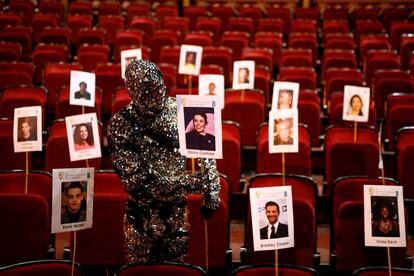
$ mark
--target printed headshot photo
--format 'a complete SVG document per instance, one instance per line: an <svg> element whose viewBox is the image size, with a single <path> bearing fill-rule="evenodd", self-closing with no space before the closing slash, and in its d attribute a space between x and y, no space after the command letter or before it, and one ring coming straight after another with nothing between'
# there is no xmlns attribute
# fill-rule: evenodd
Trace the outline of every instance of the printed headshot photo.
<svg viewBox="0 0 414 276"><path fill-rule="evenodd" d="M193 149L211 151L215 151L216 147L214 125L214 108L190 107L184 107L184 116L186 128L185 132L186 148L189 149Z"/></svg>
<svg viewBox="0 0 414 276"><path fill-rule="evenodd" d="M253 61L244 60L242 61L235 61L233 67L233 83L232 88L235 89L254 89L255 62Z"/></svg>
<svg viewBox="0 0 414 276"><path fill-rule="evenodd" d="M292 131L293 125L293 118L280 118L274 120L274 137L273 144L276 145L292 145L294 144L293 129Z"/></svg>
<svg viewBox="0 0 414 276"><path fill-rule="evenodd" d="M74 181L72 182L62 182L62 190L61 209L62 207L61 216L61 224L65 224L81 222L86 221L87 215L87 183L83 181Z"/></svg>
<svg viewBox="0 0 414 276"><path fill-rule="evenodd" d="M370 97L369 92L369 87L345 86L344 91L343 114L343 120L352 121L366 122L368 121Z"/></svg>
<svg viewBox="0 0 414 276"><path fill-rule="evenodd" d="M125 71L128 65L134 60L138 60L142 59L142 50L139 48L135 48L137 49L133 49L125 50L121 51L121 70L122 78L125 79Z"/></svg>
<svg viewBox="0 0 414 276"><path fill-rule="evenodd" d="M372 237L400 237L399 216L398 212L397 197L387 196L372 196L371 199L372 225Z"/></svg>
<svg viewBox="0 0 414 276"><path fill-rule="evenodd" d="M14 108L13 127L13 144L14 152L23 152L42 151L42 106L25 106L25 107Z"/></svg>
<svg viewBox="0 0 414 276"><path fill-rule="evenodd" d="M282 110L277 110L269 112L269 126L268 130L269 134L269 153L294 152L298 152L299 148L298 123L298 113L297 109L284 109Z"/></svg>
<svg viewBox="0 0 414 276"><path fill-rule="evenodd" d="M279 217L281 213L281 208L277 202L273 201L266 201L264 208L267 219L267 225L261 228L260 229L260 239L274 239L279 238L288 237L288 224L283 223L279 221ZM282 206L285 207L287 206Z"/></svg>
<svg viewBox="0 0 414 276"><path fill-rule="evenodd" d="M251 217L254 251L258 251L273 250L292 247L294 246L294 231L293 206L291 186L274 186L270 187L249 188L249 197Z"/></svg>
<svg viewBox="0 0 414 276"><path fill-rule="evenodd" d="M31 116L29 117L24 117L18 118L17 141L19 142L32 141L36 141L37 139L37 116Z"/></svg>
<svg viewBox="0 0 414 276"><path fill-rule="evenodd" d="M218 96L219 96L221 103L221 107L223 110L224 106L224 76L222 75L208 74L203 74L199 76L199 95Z"/></svg>
<svg viewBox="0 0 414 276"><path fill-rule="evenodd" d="M95 103L95 74L87 72L77 71L72 70L70 74L70 105L77 105L94 107Z"/></svg>
<svg viewBox="0 0 414 276"><path fill-rule="evenodd" d="M198 46L190 45L182 45L181 48L180 53L179 70L179 74L192 75L199 75L201 65L202 47Z"/></svg>
<svg viewBox="0 0 414 276"><path fill-rule="evenodd" d="M84 123L73 125L73 132L74 150L77 151L87 149L92 149L95 147L94 142L94 138L92 128L92 123L88 122L89 123Z"/></svg>
<svg viewBox="0 0 414 276"><path fill-rule="evenodd" d="M77 91L75 91L74 96L75 99L81 99L90 100L91 98L91 93L87 91L87 83L83 81L79 82L79 90Z"/></svg>
<svg viewBox="0 0 414 276"><path fill-rule="evenodd" d="M287 82L275 82L273 89L272 110L296 109L298 104L299 87L299 83Z"/></svg>

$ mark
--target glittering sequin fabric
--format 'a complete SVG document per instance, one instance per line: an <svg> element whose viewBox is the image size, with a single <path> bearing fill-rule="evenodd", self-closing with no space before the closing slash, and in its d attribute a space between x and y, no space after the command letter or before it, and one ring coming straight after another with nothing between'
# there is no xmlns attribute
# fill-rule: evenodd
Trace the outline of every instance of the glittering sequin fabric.
<svg viewBox="0 0 414 276"><path fill-rule="evenodd" d="M128 262L146 262L181 261L187 252L189 226L187 221L186 196L192 193L204 193L205 206L211 209L216 209L219 204L219 177L216 169L215 160L207 159L198 160L201 171L196 177L185 173L185 157L180 155L179 151L176 104L174 99L165 96L166 90L161 74L157 66L148 61L140 60L131 63L126 70L126 86L132 99L131 103L112 118L108 128L108 140L111 158L113 164L123 183L128 194L127 210L124 222L125 242Z"/></svg>

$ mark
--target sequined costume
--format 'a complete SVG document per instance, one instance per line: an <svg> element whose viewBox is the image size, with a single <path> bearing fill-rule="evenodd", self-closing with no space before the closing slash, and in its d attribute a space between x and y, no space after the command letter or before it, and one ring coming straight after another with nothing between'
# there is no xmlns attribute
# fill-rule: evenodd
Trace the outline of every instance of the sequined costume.
<svg viewBox="0 0 414 276"><path fill-rule="evenodd" d="M186 196L192 193L204 193L204 209L215 210L219 205L219 178L214 159L202 159L198 160L201 171L196 177L185 173L186 163L186 158L180 155L179 150L177 119L177 111L175 99L165 96L166 90L161 73L156 65L148 61L140 60L131 63L126 70L126 86L132 101L129 105L116 114L110 121L108 129L108 138L111 160L129 195L126 214L124 221L125 241L128 262L143 262L181 261L187 252L188 244L188 232L189 226L187 221Z"/></svg>

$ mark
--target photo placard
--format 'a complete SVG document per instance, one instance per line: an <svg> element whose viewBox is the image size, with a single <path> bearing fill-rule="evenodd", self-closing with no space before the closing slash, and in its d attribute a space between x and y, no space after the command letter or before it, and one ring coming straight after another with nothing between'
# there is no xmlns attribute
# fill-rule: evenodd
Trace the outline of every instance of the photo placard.
<svg viewBox="0 0 414 276"><path fill-rule="evenodd" d="M384 247L406 247L405 217L403 199L403 190L401 186L377 185L364 185L364 222L365 246Z"/></svg>
<svg viewBox="0 0 414 276"><path fill-rule="evenodd" d="M125 50L121 51L121 73L122 79L125 79L125 71L128 65L134 60L141 60L142 58L142 52L141 48L135 48L137 49L133 49Z"/></svg>
<svg viewBox="0 0 414 276"><path fill-rule="evenodd" d="M298 152L298 144L299 139L298 130L298 114L297 109L286 109L280 110L270 111L269 116L269 126L268 131L269 143L269 153L296 152Z"/></svg>
<svg viewBox="0 0 414 276"><path fill-rule="evenodd" d="M235 61L233 65L233 79L232 88L235 89L254 89L255 69L255 62L251 60L244 60L240 61Z"/></svg>
<svg viewBox="0 0 414 276"><path fill-rule="evenodd" d="M367 87L362 87L345 85L344 90L344 95L343 110L342 119L347 121L368 122L369 113L370 97L370 89Z"/></svg>
<svg viewBox="0 0 414 276"><path fill-rule="evenodd" d="M42 151L42 110L41 106L32 106L28 107L14 108L13 136L14 152L23 152Z"/></svg>
<svg viewBox="0 0 414 276"><path fill-rule="evenodd" d="M203 75L199 75L199 95L219 96L221 109L225 108L224 107L224 91L225 87L224 82L224 76L222 75L210 74L201 74Z"/></svg>
<svg viewBox="0 0 414 276"><path fill-rule="evenodd" d="M94 176L94 168L76 168L72 169L53 169L52 176L53 174L52 225L52 233L66 232L85 229L92 227L93 215Z"/></svg>
<svg viewBox="0 0 414 276"><path fill-rule="evenodd" d="M299 87L299 83L289 82L274 82L273 92L272 105L271 110L295 109L297 109L298 103Z"/></svg>
<svg viewBox="0 0 414 276"><path fill-rule="evenodd" d="M294 247L294 229L293 210L291 186L280 186L276 187L252 188L249 191L253 233L254 251L274 250Z"/></svg>
<svg viewBox="0 0 414 276"><path fill-rule="evenodd" d="M94 73L79 71L72 70L70 73L70 104L73 105L95 107L95 85L96 77Z"/></svg>
<svg viewBox="0 0 414 276"><path fill-rule="evenodd" d="M180 95L177 95L178 126L180 150L181 154L189 158L207 158L222 159L222 134L221 111L219 96Z"/></svg>
<svg viewBox="0 0 414 276"><path fill-rule="evenodd" d="M204 49L200 46L190 45L186 45L182 44L180 49L179 72L179 74L190 75L199 75L200 73L202 54L202 49Z"/></svg>
<svg viewBox="0 0 414 276"><path fill-rule="evenodd" d="M88 113L86 114L72 116L65 117L67 135L69 148L70 158L71 161L75 161L96 158L101 158L101 151L98 124L96 113Z"/></svg>

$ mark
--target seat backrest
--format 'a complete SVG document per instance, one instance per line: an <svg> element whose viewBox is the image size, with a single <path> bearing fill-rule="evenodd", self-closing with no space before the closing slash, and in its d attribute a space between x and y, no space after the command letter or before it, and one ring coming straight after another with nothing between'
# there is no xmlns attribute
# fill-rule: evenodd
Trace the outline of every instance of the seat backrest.
<svg viewBox="0 0 414 276"><path fill-rule="evenodd" d="M239 124L235 122L229 121L223 121L222 124L223 150L223 159L217 159L217 168L219 172L227 176L230 186L232 192L240 192L240 185L241 161L242 156L241 149L242 135L242 131Z"/></svg>
<svg viewBox="0 0 414 276"><path fill-rule="evenodd" d="M2 225L0 239L2 245L0 251L0 265L3 266L25 261L44 259L47 251L50 233L50 216L46 199L39 195L27 194L29 195L19 194L0 194L0 212L2 215Z"/></svg>
<svg viewBox="0 0 414 276"><path fill-rule="evenodd" d="M352 276L384 276L389 275L389 268L384 266L378 266L374 267L369 267L361 268L357 270L352 273ZM414 275L414 271L411 269L399 268L393 267L391 268L392 272L391 271L392 275L397 276L407 276Z"/></svg>
<svg viewBox="0 0 414 276"><path fill-rule="evenodd" d="M346 271L351 272L363 267L370 266L384 266L388 264L387 255L387 249L379 247L364 247L364 206L363 201L355 201L348 201L344 203L339 207L337 219L335 222L335 239L336 261L336 270L341 271ZM396 267L405 267L405 259L406 247L394 247L390 249L391 263Z"/></svg>
<svg viewBox="0 0 414 276"><path fill-rule="evenodd" d="M255 133L258 127L264 120L265 116L264 112L265 106L265 98L262 91L258 90L244 90L246 91L228 89L225 93L225 107L222 112L222 116L223 120L231 120L239 123L244 134L243 135L242 146L252 146L256 145Z"/></svg>
<svg viewBox="0 0 414 276"><path fill-rule="evenodd" d="M379 173L378 167L379 157L379 153L378 136L377 132L374 128L364 126L358 127L357 132L356 142L354 142L354 128L351 126L332 126L326 129L325 144L325 173L329 188L332 184L334 180L341 176L358 175L367 175L373 177L377 177Z"/></svg>
<svg viewBox="0 0 414 276"><path fill-rule="evenodd" d="M26 165L26 155L24 152L14 153L13 136L13 120L10 118L0 118L0 150L2 154L2 158L0 158L0 169L5 170L21 169L25 169ZM28 157L29 170L32 166L32 156L29 152Z"/></svg>
<svg viewBox="0 0 414 276"><path fill-rule="evenodd" d="M414 125L414 93L392 93L387 96L387 100L386 105L387 108L385 117L386 121L386 126L385 136L389 141L389 148L394 150L395 144L395 137L399 129L408 126Z"/></svg>
<svg viewBox="0 0 414 276"><path fill-rule="evenodd" d="M160 275L183 276L201 276L206 275L205 271L200 267L188 264L180 263L175 263L167 262L165 263L152 265L135 263L124 266L119 269L115 274L115 276L127 276L140 275L145 276Z"/></svg>
<svg viewBox="0 0 414 276"><path fill-rule="evenodd" d="M116 194L108 192L102 193L95 193L93 205L94 209L93 218L93 228L82 230L77 233L77 239L76 260L84 265L105 266L120 266L125 264L124 238L123 223L126 206L127 194ZM73 248L71 248L71 253L73 253ZM73 233L71 238L73 239Z"/></svg>
<svg viewBox="0 0 414 276"><path fill-rule="evenodd" d="M302 265L300 266L312 267L314 263L314 255L316 251L316 217L315 208L307 201L300 199L293 199L294 235L294 240L295 246L291 248L287 248L280 251L279 258L279 262L285 264ZM252 264L257 264L270 263L274 262L274 250L266 251L253 251L253 237L251 216L250 209L250 202L249 200L248 215L245 233L245 242L244 246L247 251L246 254L246 262Z"/></svg>
<svg viewBox="0 0 414 276"><path fill-rule="evenodd" d="M404 189L404 197L408 199L414 199L414 189L412 184L412 180L414 176L414 172L410 164L412 159L414 155L414 145L413 141L414 135L414 131L413 127L405 127L397 132L397 145L396 149L397 153L397 178L400 182Z"/></svg>
<svg viewBox="0 0 414 276"><path fill-rule="evenodd" d="M0 274L6 276L43 276L66 275L71 275L72 271L72 261L66 260L40 260L38 261L32 261L14 264L6 267L0 268ZM81 267L78 262L74 262L74 267L73 276L79 276L83 275Z"/></svg>
<svg viewBox="0 0 414 276"><path fill-rule="evenodd" d="M56 168L71 168L86 167L86 160L75 161L71 162L70 159L68 142L66 129L66 125L64 121L59 120L54 122L51 126L49 130L49 136L46 148L46 170L50 172ZM93 167L96 169L100 169L102 159L100 158L88 159L89 167ZM101 134L101 128L99 128L100 132Z"/></svg>
<svg viewBox="0 0 414 276"><path fill-rule="evenodd" d="M220 179L220 206L207 221L208 237L210 237L209 241L209 266L219 268L226 267L226 252L229 248L230 221L229 218L229 185L225 177L221 176ZM203 200L201 195L191 195L187 197L187 205L189 212L188 220L190 224L189 239L189 245L188 254L184 261L188 263L201 266L205 265L205 242L203 238L205 235L205 224L200 214L200 208Z"/></svg>
<svg viewBox="0 0 414 276"><path fill-rule="evenodd" d="M48 204L48 209L50 213L52 209L52 177L50 173L41 171L37 171L31 170L28 175L28 194L32 194L42 196L46 200ZM25 171L21 170L17 170L10 171L4 170L0 172L0 194L25 194L25 183L26 175Z"/></svg>
<svg viewBox="0 0 414 276"><path fill-rule="evenodd" d="M257 265L248 265L240 267L234 271L232 275L239 276L248 276L255 275L268 276L275 275L275 266L272 264L261 264ZM303 276L317 276L318 274L316 271L310 268L302 266L293 265L279 264L278 267L279 275Z"/></svg>
<svg viewBox="0 0 414 276"><path fill-rule="evenodd" d="M103 113L110 113L113 94L116 90L116 88L120 86L124 86L124 81L121 76L121 68L120 64L113 64L109 63L107 64L99 64L95 67L96 81L96 85L102 89L102 103Z"/></svg>
<svg viewBox="0 0 414 276"><path fill-rule="evenodd" d="M311 175L311 157L310 153L311 147L311 140L310 133L306 126L300 125L298 132L299 139L298 144L298 152L294 153L285 153L285 172L291 174ZM282 172L282 155L279 153L269 153L269 136L268 123L264 123L258 128L257 141L257 160L256 171L259 173L265 173Z"/></svg>

